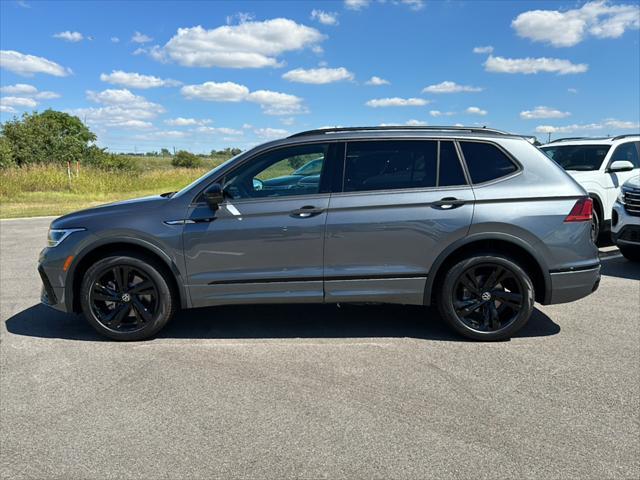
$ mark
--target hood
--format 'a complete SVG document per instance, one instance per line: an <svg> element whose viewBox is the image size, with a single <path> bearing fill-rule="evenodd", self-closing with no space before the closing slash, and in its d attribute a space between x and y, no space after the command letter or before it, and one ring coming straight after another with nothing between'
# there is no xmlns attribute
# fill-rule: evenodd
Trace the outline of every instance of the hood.
<svg viewBox="0 0 640 480"><path fill-rule="evenodd" d="M639 174L632 177L628 180L625 182L623 186L629 188L640 189L640 174Z"/></svg>
<svg viewBox="0 0 640 480"><path fill-rule="evenodd" d="M75 228L84 227L87 219L94 221L97 216L108 215L122 215L135 210L140 211L144 209L151 209L164 204L168 201L168 197L159 195L149 196L114 202L71 213L60 217L53 221L51 225L52 228Z"/></svg>

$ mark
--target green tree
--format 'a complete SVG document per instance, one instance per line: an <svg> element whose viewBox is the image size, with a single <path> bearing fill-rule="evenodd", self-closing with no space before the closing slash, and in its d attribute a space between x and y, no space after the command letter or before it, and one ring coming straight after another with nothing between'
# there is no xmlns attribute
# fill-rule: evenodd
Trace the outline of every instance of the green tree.
<svg viewBox="0 0 640 480"><path fill-rule="evenodd" d="M162 148L161 151L161 155L162 157L166 157L171 156L171 155L170 151L166 148Z"/></svg>
<svg viewBox="0 0 640 480"><path fill-rule="evenodd" d="M8 140L4 135L0 135L0 168L6 168L15 165L15 162L13 158L13 154L12 150L11 145Z"/></svg>
<svg viewBox="0 0 640 480"><path fill-rule="evenodd" d="M199 168L202 164L201 159L197 156L189 152L183 150L179 150L173 157L171 162L174 167L193 168Z"/></svg>
<svg viewBox="0 0 640 480"><path fill-rule="evenodd" d="M0 133L8 141L12 153L13 163L20 166L38 163L62 163L68 161L82 161L87 152L91 142L96 141L96 136L82 123L78 117L49 109L41 113L25 113L19 118L3 123Z"/></svg>

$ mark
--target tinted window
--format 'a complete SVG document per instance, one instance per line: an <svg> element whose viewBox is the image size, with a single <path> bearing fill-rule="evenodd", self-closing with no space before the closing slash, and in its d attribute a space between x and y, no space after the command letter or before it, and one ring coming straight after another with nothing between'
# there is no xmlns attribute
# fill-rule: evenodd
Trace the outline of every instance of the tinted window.
<svg viewBox="0 0 640 480"><path fill-rule="evenodd" d="M467 183L453 142L449 141L440 141L440 148L439 186L451 186L464 185Z"/></svg>
<svg viewBox="0 0 640 480"><path fill-rule="evenodd" d="M640 167L640 162L638 158L638 153L640 142L630 142L619 145L614 152L612 156L611 161L625 160L633 163L635 167Z"/></svg>
<svg viewBox="0 0 640 480"><path fill-rule="evenodd" d="M352 142L347 145L344 187L344 191L356 191L434 187L436 183L437 161L437 141L371 141L369 142Z"/></svg>
<svg viewBox="0 0 640 480"><path fill-rule="evenodd" d="M564 146L558 145L556 146L546 146L540 148L544 153L566 170L581 171L589 171L598 170L601 166L611 146L603 145L566 145Z"/></svg>
<svg viewBox="0 0 640 480"><path fill-rule="evenodd" d="M225 178L224 185L225 194L233 199L270 197L314 194L319 192L321 174L328 151L328 144L313 144L284 148L265 153L251 160Z"/></svg>
<svg viewBox="0 0 640 480"><path fill-rule="evenodd" d="M499 178L510 174L516 171L517 167L511 161L501 150L492 144L477 142L460 142L463 154L473 183L480 183Z"/></svg>

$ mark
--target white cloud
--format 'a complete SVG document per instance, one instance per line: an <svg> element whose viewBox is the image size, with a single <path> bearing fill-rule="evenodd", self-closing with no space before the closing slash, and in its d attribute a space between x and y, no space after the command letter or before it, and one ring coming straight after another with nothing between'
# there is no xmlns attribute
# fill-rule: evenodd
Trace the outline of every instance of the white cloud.
<svg viewBox="0 0 640 480"><path fill-rule="evenodd" d="M38 102L31 98L23 97L8 96L0 98L0 104L7 106L15 107L28 108L33 108L37 106Z"/></svg>
<svg viewBox="0 0 640 480"><path fill-rule="evenodd" d="M266 90L258 90L251 93L246 86L230 82L224 82L220 83L212 82L207 82L197 85L187 85L181 88L182 95L189 99L194 99L207 101L228 102L235 102L246 101L256 103L260 105L264 113L270 115L289 115L306 113L307 111L303 104L303 100L299 97L284 93Z"/></svg>
<svg viewBox="0 0 640 480"><path fill-rule="evenodd" d="M538 106L531 110L527 110L520 112L520 118L525 119L534 119L557 118L564 118L572 114L569 112L564 112L559 110L544 106Z"/></svg>
<svg viewBox="0 0 640 480"><path fill-rule="evenodd" d="M176 34L163 47L155 46L137 53L146 53L156 60L165 61L171 60L183 66L196 67L254 68L282 66L277 57L283 53L315 46L326 37L317 30L283 17L264 21L249 21L235 25L225 25L209 30L199 26L188 28L179 28Z"/></svg>
<svg viewBox="0 0 640 480"><path fill-rule="evenodd" d="M484 64L486 71L498 73L510 73L535 74L539 72L546 72L557 73L561 75L583 73L588 70L588 64L574 64L569 61L564 59L548 58L544 57L538 58L529 58L513 59L501 57L495 57L491 55Z"/></svg>
<svg viewBox="0 0 640 480"><path fill-rule="evenodd" d="M231 136L239 136L244 135L244 131L226 127L212 127L202 126L197 129L198 132L203 133L208 133L224 135Z"/></svg>
<svg viewBox="0 0 640 480"><path fill-rule="evenodd" d="M71 69L63 67L56 63L45 58L26 54L11 50L0 50L0 66L19 75L28 76L32 76L37 73L43 73L55 76L62 77L66 76L72 73Z"/></svg>
<svg viewBox="0 0 640 480"><path fill-rule="evenodd" d="M451 116L455 115L456 112L455 112L450 111L444 112L437 110L432 110L428 113L432 116L435 117L447 116Z"/></svg>
<svg viewBox="0 0 640 480"><path fill-rule="evenodd" d="M576 94L578 93L578 90L574 88L568 88L567 90L569 93Z"/></svg>
<svg viewBox="0 0 640 480"><path fill-rule="evenodd" d="M311 19L316 20L320 23L324 25L337 25L338 23L337 16L339 15L335 12L327 12L322 10L318 10L314 9L311 13Z"/></svg>
<svg viewBox="0 0 640 480"><path fill-rule="evenodd" d="M170 79L162 79L158 77L131 72L125 72L121 70L115 70L108 74L102 73L99 80L113 84L122 85L131 88L136 88L145 89L159 87L166 87L179 86L182 82Z"/></svg>
<svg viewBox="0 0 640 480"><path fill-rule="evenodd" d="M389 81L380 77L376 76L372 76L370 79L365 82L366 85L377 86L385 85L389 85L390 83Z"/></svg>
<svg viewBox="0 0 640 480"><path fill-rule="evenodd" d="M344 4L345 8L352 10L360 10L369 6L370 2L370 0L344 0Z"/></svg>
<svg viewBox="0 0 640 480"><path fill-rule="evenodd" d="M126 89L108 89L101 92L87 91L87 98L104 106L93 108L84 108L74 109L69 112L84 120L89 124L101 127L112 127L128 129L148 129L153 127L151 121L166 110L160 105L149 101L145 98L134 94Z"/></svg>
<svg viewBox="0 0 640 480"><path fill-rule="evenodd" d="M17 110L14 108L13 107L4 105L0 103L0 112L9 113L13 113L11 114L17 113Z"/></svg>
<svg viewBox="0 0 640 480"><path fill-rule="evenodd" d="M60 96L59 94L51 91L39 91L34 85L24 84L18 83L18 84L0 87L0 92L3 93L13 95L19 95L25 97L30 97L42 100L45 100L59 98Z"/></svg>
<svg viewBox="0 0 640 480"><path fill-rule="evenodd" d="M425 1L423 0L399 0L399 3L407 6L412 10L417 11L423 9L425 5Z"/></svg>
<svg viewBox="0 0 640 480"><path fill-rule="evenodd" d="M562 12L558 10L534 10L521 13L512 22L512 26L519 36L538 42L546 43L556 47L568 47L576 45L590 36L598 38L619 38L627 30L640 28L640 5L612 4L605 0L586 2L581 8L569 10Z"/></svg>
<svg viewBox="0 0 640 480"><path fill-rule="evenodd" d="M494 51L494 47L492 46L477 46L479 47L474 47L473 52L473 53L480 54L490 54Z"/></svg>
<svg viewBox="0 0 640 480"><path fill-rule="evenodd" d="M131 40L132 42L142 44L150 42L154 39L153 38L146 35L137 31L136 31L132 37Z"/></svg>
<svg viewBox="0 0 640 480"><path fill-rule="evenodd" d="M636 130L640 128L640 122L625 121L609 118L599 123L581 124L573 124L562 126L541 125L536 127L535 131L538 133L568 133L594 131L610 129L625 130Z"/></svg>
<svg viewBox="0 0 640 480"><path fill-rule="evenodd" d="M465 111L467 114L484 116L488 113L487 111L474 106L470 106L472 107L468 107Z"/></svg>
<svg viewBox="0 0 640 480"><path fill-rule="evenodd" d="M37 94L38 90L36 87L28 84L18 84L0 87L0 92L8 94L29 95L33 95Z"/></svg>
<svg viewBox="0 0 640 480"><path fill-rule="evenodd" d="M197 85L187 85L182 87L181 91L182 95L188 99L196 99L208 101L229 102L237 102L246 100L250 90L245 86L231 82L207 82Z"/></svg>
<svg viewBox="0 0 640 480"><path fill-rule="evenodd" d="M284 137L290 134L286 129L268 128L259 128L254 130L254 132L258 137L266 139L275 139Z"/></svg>
<svg viewBox="0 0 640 480"><path fill-rule="evenodd" d="M405 98L393 97L391 98L387 98L373 99L366 102L365 105L371 107L375 108L382 107L394 107L417 106L423 106L429 103L427 100L419 98Z"/></svg>
<svg viewBox="0 0 640 480"><path fill-rule="evenodd" d="M211 123L211 120L207 119L199 119L178 117L177 118L164 120L164 123L171 126L188 126L205 125Z"/></svg>
<svg viewBox="0 0 640 480"><path fill-rule="evenodd" d="M312 84L324 84L348 80L349 81L354 80L354 74L343 67L333 68L323 68L303 69L299 68L289 71L282 75L283 79L294 82Z"/></svg>
<svg viewBox="0 0 640 480"><path fill-rule="evenodd" d="M473 92L479 92L483 90L481 87L477 87L465 85L459 85L454 82L450 81L443 81L443 82L425 87L422 91L424 93L434 93L438 94L443 93Z"/></svg>
<svg viewBox="0 0 640 480"><path fill-rule="evenodd" d="M119 43L120 42L120 38L115 36L110 38L111 42L115 43Z"/></svg>
<svg viewBox="0 0 640 480"><path fill-rule="evenodd" d="M413 119L411 119L406 122L405 121L405 125L412 126L424 126L428 124L426 123L428 122L419 120Z"/></svg>
<svg viewBox="0 0 640 480"><path fill-rule="evenodd" d="M82 33L74 31L63 31L53 35L53 38L61 39L70 42L74 42L72 43L83 41L84 37Z"/></svg>

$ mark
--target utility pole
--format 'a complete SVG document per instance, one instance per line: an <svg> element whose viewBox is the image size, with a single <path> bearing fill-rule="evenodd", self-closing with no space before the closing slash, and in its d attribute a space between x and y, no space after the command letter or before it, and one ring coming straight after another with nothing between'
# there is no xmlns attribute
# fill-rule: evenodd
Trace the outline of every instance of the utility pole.
<svg viewBox="0 0 640 480"><path fill-rule="evenodd" d="M551 132L548 132L548 142L546 143L550 143L551 136Z"/></svg>

